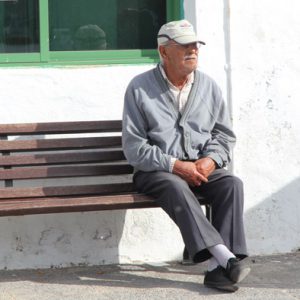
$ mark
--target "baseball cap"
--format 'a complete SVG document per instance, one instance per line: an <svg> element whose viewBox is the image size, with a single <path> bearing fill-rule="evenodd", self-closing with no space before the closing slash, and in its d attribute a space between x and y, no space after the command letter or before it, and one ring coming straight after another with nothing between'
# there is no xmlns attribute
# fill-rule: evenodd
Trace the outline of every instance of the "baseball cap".
<svg viewBox="0 0 300 300"><path fill-rule="evenodd" d="M174 21L164 24L160 29L158 33L157 39L158 45L162 45L164 44L169 40L174 40L176 43L184 45L185 44L193 43L197 42L205 46L204 42L199 40L196 34L192 25L189 21L185 20L181 20L179 21Z"/></svg>

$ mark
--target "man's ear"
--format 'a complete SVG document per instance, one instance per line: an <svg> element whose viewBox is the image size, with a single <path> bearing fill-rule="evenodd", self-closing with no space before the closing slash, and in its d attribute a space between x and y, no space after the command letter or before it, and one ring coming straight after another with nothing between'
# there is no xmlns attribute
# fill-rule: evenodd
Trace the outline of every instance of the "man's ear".
<svg viewBox="0 0 300 300"><path fill-rule="evenodd" d="M165 59L167 56L166 49L167 48L163 46L159 46L159 49L158 49L161 56L161 57Z"/></svg>

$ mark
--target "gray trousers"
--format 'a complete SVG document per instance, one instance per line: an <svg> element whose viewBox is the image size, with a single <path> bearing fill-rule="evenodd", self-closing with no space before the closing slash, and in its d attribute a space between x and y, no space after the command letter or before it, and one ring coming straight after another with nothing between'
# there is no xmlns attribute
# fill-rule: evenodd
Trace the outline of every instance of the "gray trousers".
<svg viewBox="0 0 300 300"><path fill-rule="evenodd" d="M164 172L146 172L138 171L134 176L134 182L138 190L143 193L153 196L159 205L171 218L176 223L180 230L183 240L190 255L195 262L201 262L206 260L212 256L206 248L219 244L224 244L238 257L243 258L247 256L247 253L243 221L243 184L240 179L224 169L217 169L208 178L208 183L202 183L200 187L191 188L185 181L175 174ZM200 204L210 204L212 208L212 225L207 219Z"/></svg>

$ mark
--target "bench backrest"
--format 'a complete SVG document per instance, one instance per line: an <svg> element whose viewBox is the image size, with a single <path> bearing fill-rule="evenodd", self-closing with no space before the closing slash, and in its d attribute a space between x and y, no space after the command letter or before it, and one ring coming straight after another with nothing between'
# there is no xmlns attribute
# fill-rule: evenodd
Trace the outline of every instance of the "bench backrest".
<svg viewBox="0 0 300 300"><path fill-rule="evenodd" d="M135 192L130 177L127 181L123 175L130 176L134 169L126 162L121 145L121 121L97 121L19 124L0 124L0 179L3 184L0 190L0 199L54 196L118 194ZM109 176L113 176L107 183L95 182L91 184L80 184L80 178L103 176ZM56 178L55 186L45 186L44 180ZM56 182L64 182L66 177L70 183L60 185ZM31 186L27 187L28 181Z"/></svg>
<svg viewBox="0 0 300 300"><path fill-rule="evenodd" d="M95 210L157 207L157 203L151 197L137 193L132 183L133 168L128 164L123 154L121 138L122 123L119 119L111 121L93 121L21 124L0 124L0 216L18 215L44 213L69 212ZM211 211L207 205L207 215L211 221Z"/></svg>

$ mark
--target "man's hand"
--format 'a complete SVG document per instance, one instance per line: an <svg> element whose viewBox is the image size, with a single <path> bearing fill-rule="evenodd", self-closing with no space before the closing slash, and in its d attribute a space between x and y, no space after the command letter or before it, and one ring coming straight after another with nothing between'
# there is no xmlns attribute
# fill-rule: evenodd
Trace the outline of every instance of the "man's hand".
<svg viewBox="0 0 300 300"><path fill-rule="evenodd" d="M201 185L201 182L206 182L208 181L206 177L198 171L195 163L193 162L188 162L177 160L176 161L173 168L173 173L179 176L186 181L191 186L197 186Z"/></svg>
<svg viewBox="0 0 300 300"><path fill-rule="evenodd" d="M210 174L216 169L216 164L214 160L209 157L205 157L196 161L195 163L197 171L201 174L207 179Z"/></svg>

